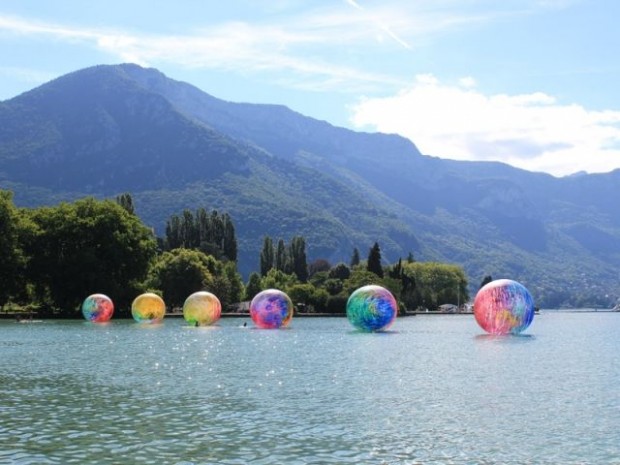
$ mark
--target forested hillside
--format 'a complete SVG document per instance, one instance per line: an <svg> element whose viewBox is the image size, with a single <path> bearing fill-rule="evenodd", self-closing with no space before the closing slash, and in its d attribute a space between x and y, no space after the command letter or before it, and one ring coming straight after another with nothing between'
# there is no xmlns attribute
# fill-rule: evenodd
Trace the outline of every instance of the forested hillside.
<svg viewBox="0 0 620 465"><path fill-rule="evenodd" d="M358 133L306 117L281 106L232 103L219 100L188 84L172 80L155 70L129 65L93 67L72 73L0 104L0 188L14 191L15 204L27 206L47 205L88 195L111 197L127 191L133 195L137 214L161 236L167 217L185 209L208 208L229 214L237 227L239 243L239 266L245 276L259 267L257 259L262 238L305 236L310 259L325 258L334 263L348 260L354 247L364 250L376 240L381 244L385 263L393 263L412 252L417 261L434 260L464 266L473 290L485 276L508 277L524 282L542 305L612 305L620 292L620 172L560 178L516 169L497 163L454 162L422 155L411 142L394 135Z"/></svg>

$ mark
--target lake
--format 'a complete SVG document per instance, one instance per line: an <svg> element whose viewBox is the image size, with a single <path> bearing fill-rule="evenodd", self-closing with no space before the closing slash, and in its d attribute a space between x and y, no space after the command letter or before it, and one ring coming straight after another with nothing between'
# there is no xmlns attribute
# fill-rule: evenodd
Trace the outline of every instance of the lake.
<svg viewBox="0 0 620 465"><path fill-rule="evenodd" d="M99 325L80 321L50 321L28 324L0 320L0 464L459 464L620 464L620 313L569 313L542 311L522 336L494 337L485 335L471 315L419 316L397 319L388 333L356 333L345 318L296 318L286 330L257 330L248 319L221 319L216 327L188 328L182 319L168 319L156 326L143 326L128 320Z"/></svg>

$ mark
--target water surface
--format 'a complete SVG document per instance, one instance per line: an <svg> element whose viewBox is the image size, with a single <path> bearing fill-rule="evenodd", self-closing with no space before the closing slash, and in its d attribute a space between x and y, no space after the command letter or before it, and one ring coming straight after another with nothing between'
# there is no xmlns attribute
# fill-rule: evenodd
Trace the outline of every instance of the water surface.
<svg viewBox="0 0 620 465"><path fill-rule="evenodd" d="M143 326L127 320L101 325L84 322L46 321L29 325L0 320L0 464L563 464L620 464L620 313L566 313L542 312L522 337L492 337L483 334L471 315L421 316L397 319L390 332L374 334L356 333L345 319L294 319L289 330L260 330L241 327L244 319L224 319L214 328L187 328L183 319L170 319L157 326Z"/></svg>

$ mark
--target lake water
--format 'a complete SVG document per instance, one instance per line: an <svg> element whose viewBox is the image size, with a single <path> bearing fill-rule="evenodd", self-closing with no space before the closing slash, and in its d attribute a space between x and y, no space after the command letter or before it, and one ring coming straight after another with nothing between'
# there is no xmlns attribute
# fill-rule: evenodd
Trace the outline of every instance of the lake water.
<svg viewBox="0 0 620 465"><path fill-rule="evenodd" d="M246 319L223 319L213 328L188 328L182 319L169 319L159 326L142 326L131 321L114 321L103 326L84 322L47 321L30 325L0 320L0 464L514 464L620 464L620 313L560 313L543 311L521 337L492 337L484 335L471 315L421 316L397 319L389 333L367 334L354 331L345 318L294 319L289 330L259 330L240 327Z"/></svg>

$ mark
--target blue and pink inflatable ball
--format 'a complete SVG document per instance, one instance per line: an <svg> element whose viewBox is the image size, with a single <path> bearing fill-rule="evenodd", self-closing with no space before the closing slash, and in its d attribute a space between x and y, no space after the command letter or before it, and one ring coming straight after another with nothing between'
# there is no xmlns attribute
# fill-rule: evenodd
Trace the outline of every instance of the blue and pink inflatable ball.
<svg viewBox="0 0 620 465"><path fill-rule="evenodd" d="M392 293L383 287L376 285L367 285L358 289L351 294L348 300L346 308L347 317L351 324L360 330L370 332L381 331L387 329L394 321L398 312L398 305Z"/></svg>

